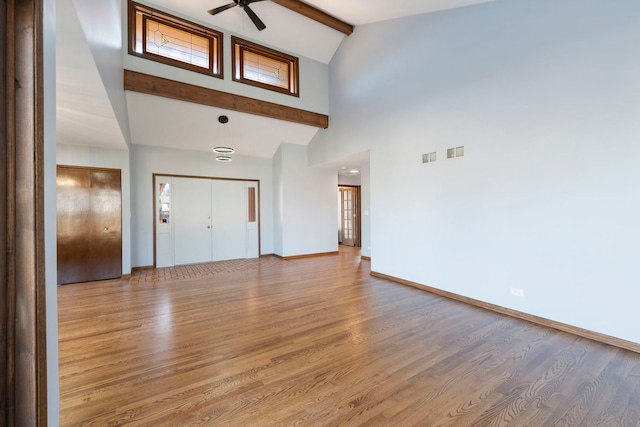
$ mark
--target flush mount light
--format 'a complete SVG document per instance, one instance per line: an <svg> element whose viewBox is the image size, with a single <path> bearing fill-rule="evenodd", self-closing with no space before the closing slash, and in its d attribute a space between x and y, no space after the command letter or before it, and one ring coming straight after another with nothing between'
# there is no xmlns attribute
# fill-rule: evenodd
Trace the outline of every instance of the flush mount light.
<svg viewBox="0 0 640 427"><path fill-rule="evenodd" d="M220 155L218 156L216 156L216 160L219 161L224 162L228 162L232 161L232 158L230 156Z"/></svg>
<svg viewBox="0 0 640 427"><path fill-rule="evenodd" d="M216 147L212 149L214 153L223 154L232 154L234 153L234 149L229 147Z"/></svg>
<svg viewBox="0 0 640 427"><path fill-rule="evenodd" d="M355 174L359 173L360 171L357 169L353 169L349 171L350 173Z"/></svg>

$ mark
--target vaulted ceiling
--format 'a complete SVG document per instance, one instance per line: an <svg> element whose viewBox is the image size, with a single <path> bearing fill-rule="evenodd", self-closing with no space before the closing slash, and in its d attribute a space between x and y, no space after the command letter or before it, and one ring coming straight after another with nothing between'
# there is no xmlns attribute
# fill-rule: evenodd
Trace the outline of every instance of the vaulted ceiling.
<svg viewBox="0 0 640 427"><path fill-rule="evenodd" d="M130 92L125 95L121 87L114 87L121 83L122 61L122 22L120 14L126 7L117 0L104 0L89 3L79 0L57 0L57 133L59 143L126 149L130 142L206 151L211 149L211 139L223 138L236 148L237 154L271 158L281 141L307 145L318 131L315 127L206 106ZM277 3L296 4L295 0L263 1L250 5L268 27L259 33L242 9L235 7L213 16L206 13L210 9L230 3L231 0L148 0L142 2L159 9L172 11L175 15L285 51L328 64L346 35ZM480 3L494 0L305 0L305 4L354 26L380 21ZM157 113L171 114L172 123L183 123L182 127L169 125L146 112L152 103ZM223 129L202 118L216 117L222 114L230 116L230 124ZM363 160L357 156L354 161Z"/></svg>

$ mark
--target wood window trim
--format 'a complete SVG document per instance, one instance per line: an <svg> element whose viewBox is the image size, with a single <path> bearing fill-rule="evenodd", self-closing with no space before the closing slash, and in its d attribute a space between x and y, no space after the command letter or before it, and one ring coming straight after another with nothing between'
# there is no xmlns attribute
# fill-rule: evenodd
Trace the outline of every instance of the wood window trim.
<svg viewBox="0 0 640 427"><path fill-rule="evenodd" d="M128 3L128 53L133 56L192 71L222 79L224 78L223 68L223 33L204 26L202 26L130 0ZM189 32L209 40L209 67L208 69L169 58L150 52L146 52L146 22L149 18L182 31ZM140 11L143 15L143 30L142 53L135 51L136 35L136 13Z"/></svg>
<svg viewBox="0 0 640 427"><path fill-rule="evenodd" d="M257 221L256 208L256 187L247 187L248 207L248 223L252 223Z"/></svg>
<svg viewBox="0 0 640 427"><path fill-rule="evenodd" d="M233 67L232 78L234 81L277 92L297 97L300 97L299 78L299 61L297 57L290 55L284 53L231 35L232 69ZM289 64L288 74L290 79L290 87L287 89L249 79L243 76L243 52L246 51L271 59Z"/></svg>

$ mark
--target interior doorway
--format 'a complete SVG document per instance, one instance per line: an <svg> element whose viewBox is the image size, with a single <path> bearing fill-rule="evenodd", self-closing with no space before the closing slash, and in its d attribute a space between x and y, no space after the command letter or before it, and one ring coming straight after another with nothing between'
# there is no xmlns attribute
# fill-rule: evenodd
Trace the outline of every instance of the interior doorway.
<svg viewBox="0 0 640 427"><path fill-rule="evenodd" d="M154 226L155 268L237 259L258 258L260 253L259 228L259 182L250 180L224 179L201 177L154 175L155 201Z"/></svg>
<svg viewBox="0 0 640 427"><path fill-rule="evenodd" d="M57 197L57 262L58 284L65 284L117 278L122 276L121 170L70 166L58 166L56 183Z"/></svg>
<svg viewBox="0 0 640 427"><path fill-rule="evenodd" d="M338 206L339 224L338 237L339 243L345 246L361 247L361 218L360 209L361 203L360 186L355 186L339 185L338 192L339 201Z"/></svg>

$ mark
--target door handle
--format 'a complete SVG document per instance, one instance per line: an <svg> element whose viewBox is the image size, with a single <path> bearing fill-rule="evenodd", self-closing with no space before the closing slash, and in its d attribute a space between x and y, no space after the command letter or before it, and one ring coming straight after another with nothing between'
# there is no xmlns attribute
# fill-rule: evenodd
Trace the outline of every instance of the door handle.
<svg viewBox="0 0 640 427"><path fill-rule="evenodd" d="M207 229L211 229L212 227L211 226L207 226Z"/></svg>
<svg viewBox="0 0 640 427"><path fill-rule="evenodd" d="M104 227L104 230L105 232L109 230L108 229L107 227Z"/></svg>

